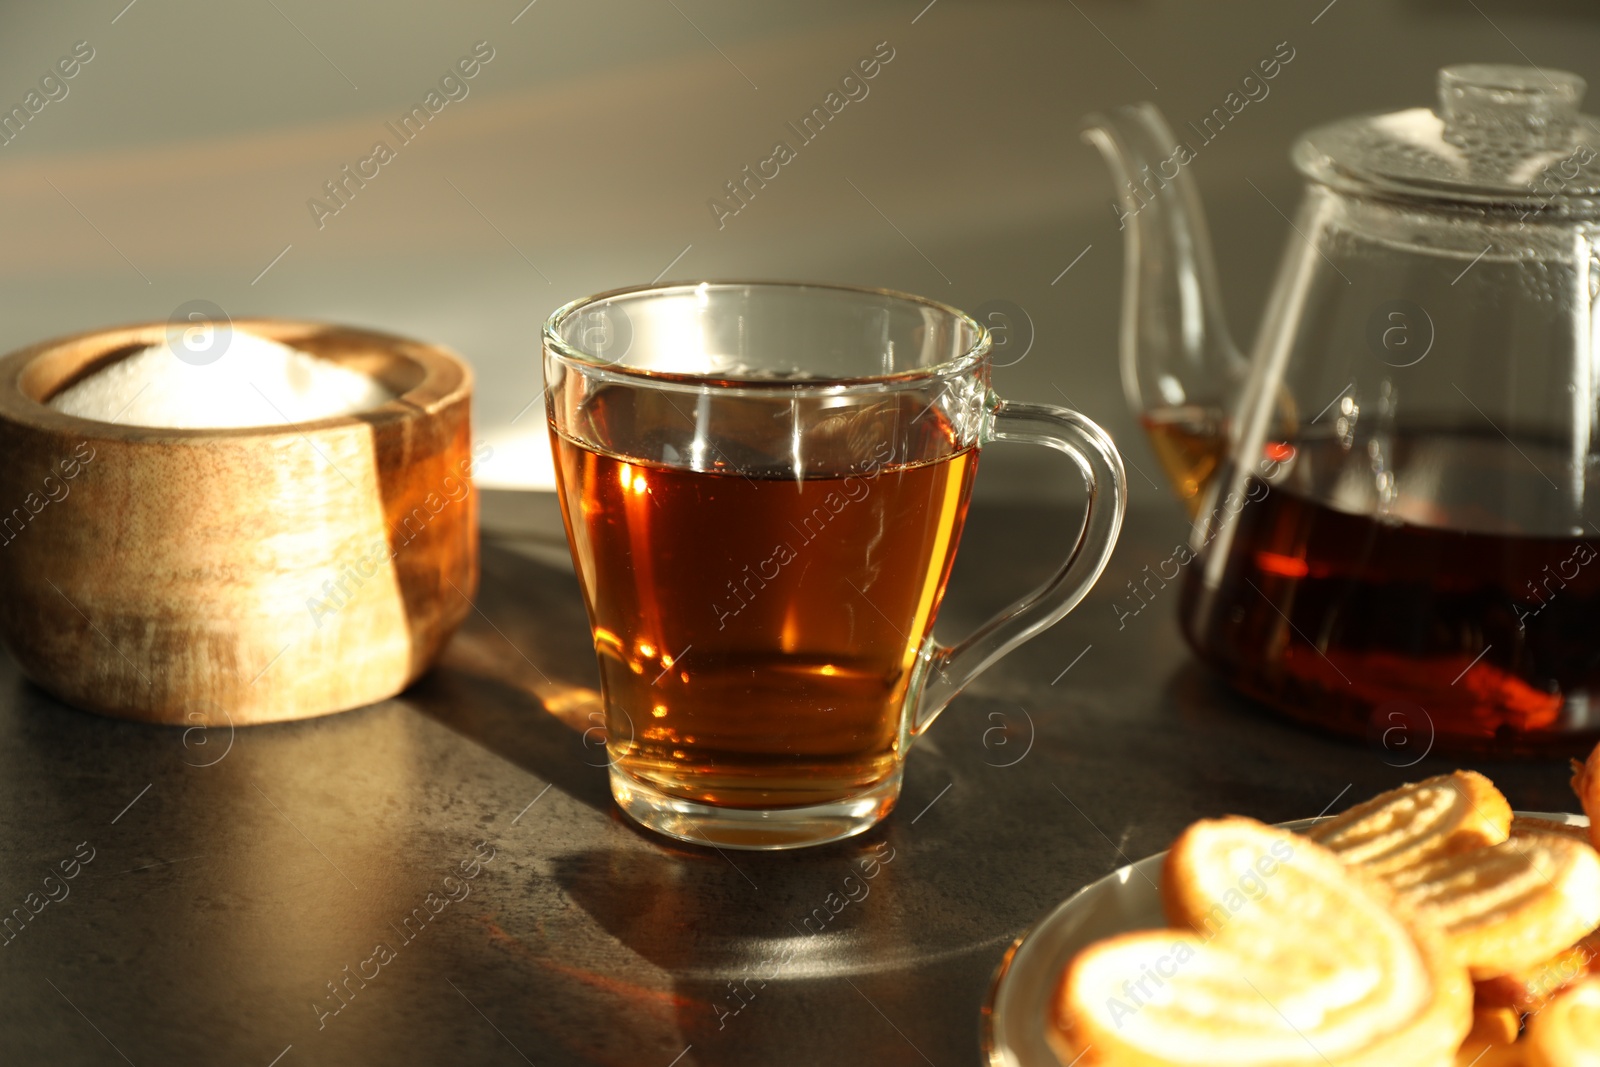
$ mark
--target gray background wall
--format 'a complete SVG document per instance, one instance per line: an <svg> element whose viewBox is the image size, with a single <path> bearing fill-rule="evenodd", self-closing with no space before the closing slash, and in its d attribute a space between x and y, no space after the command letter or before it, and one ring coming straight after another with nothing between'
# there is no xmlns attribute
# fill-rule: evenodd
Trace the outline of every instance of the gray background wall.
<svg viewBox="0 0 1600 1067"><path fill-rule="evenodd" d="M7 347L96 325L165 318L188 299L211 299L229 312L323 318L391 329L451 344L477 367L479 433L497 446L484 477L500 486L549 484L539 409L512 421L538 393L537 326L558 303L589 292L652 279L744 276L841 280L923 292L971 309L1001 298L1027 309L1038 335L1026 359L997 373L1001 391L1021 399L1074 402L1113 431L1128 453L1134 498L1159 498L1156 466L1121 401L1114 360L1121 250L1105 172L1075 131L1085 111L1150 98L1178 122L1205 114L1283 40L1296 58L1192 167L1208 200L1236 335L1249 339L1287 229L1246 178L1287 212L1298 192L1285 152L1296 131L1341 115L1430 102L1435 68L1456 61L1536 62L1599 78L1600 4L1501 0L1294 0L982 2L975 0L828 0L783 6L719 0L479 0L453 3L287 0L72 0L0 6L0 101L9 109L79 39L96 55L0 154L0 343ZM754 162L881 40L896 51L863 100L853 103L746 208L719 228L706 204L745 164ZM306 203L382 136L478 40L495 50L463 101L453 102L320 229ZM990 490L1033 495L1066 488L1049 457L988 463Z"/></svg>

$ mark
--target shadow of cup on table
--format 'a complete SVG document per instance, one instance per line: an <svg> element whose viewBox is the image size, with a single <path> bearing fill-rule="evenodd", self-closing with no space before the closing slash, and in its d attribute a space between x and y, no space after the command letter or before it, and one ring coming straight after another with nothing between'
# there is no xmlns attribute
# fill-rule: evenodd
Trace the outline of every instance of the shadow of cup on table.
<svg viewBox="0 0 1600 1067"><path fill-rule="evenodd" d="M432 671L405 693L406 702L421 712L598 811L610 810L604 719L589 625L575 576L570 571L541 563L488 541L481 548L482 577L476 604Z"/></svg>
<svg viewBox="0 0 1600 1067"><path fill-rule="evenodd" d="M861 999L865 991L893 1017L915 1018L916 1005L885 1000L885 986L871 979L907 965L907 931L872 914L875 894L893 893L909 870L896 870L894 841L906 842L893 830L877 829L862 837L797 853L714 852L664 844L651 850L586 850L557 857L553 873L562 890L616 942L660 971L668 986L644 1002L681 1036L701 1064L778 1062L802 1049L817 1059L897 1062L912 1049L888 1025L863 1049L861 1032L830 1035L817 1019L873 1012ZM638 1012L640 1005L619 994L617 1009Z"/></svg>

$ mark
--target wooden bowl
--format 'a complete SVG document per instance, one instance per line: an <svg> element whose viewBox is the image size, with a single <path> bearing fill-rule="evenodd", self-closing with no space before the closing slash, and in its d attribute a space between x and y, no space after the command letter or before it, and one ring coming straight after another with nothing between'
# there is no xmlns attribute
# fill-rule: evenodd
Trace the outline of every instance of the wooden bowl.
<svg viewBox="0 0 1600 1067"><path fill-rule="evenodd" d="M364 705L396 694L426 670L469 610L478 581L477 500L471 483L470 370L446 349L384 334L322 324L264 319L236 321L232 326L372 374L399 395L373 410L301 424L229 429L165 429L100 422L60 413L42 402L99 368L168 337L165 322L91 332L35 345L0 359L0 618L0 638L32 681L68 703L109 715L166 724L247 724L311 717Z"/></svg>

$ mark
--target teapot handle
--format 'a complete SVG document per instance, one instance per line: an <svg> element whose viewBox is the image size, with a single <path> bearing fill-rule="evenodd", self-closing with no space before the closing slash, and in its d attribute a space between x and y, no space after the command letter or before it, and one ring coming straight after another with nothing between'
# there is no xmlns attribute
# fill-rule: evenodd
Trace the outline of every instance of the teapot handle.
<svg viewBox="0 0 1600 1067"><path fill-rule="evenodd" d="M1114 549L1126 510L1127 494L1124 465L1109 435L1083 414L1058 406L1000 401L990 413L981 442L1018 441L1046 446L1071 456L1083 477L1089 495L1083 525L1074 533L1066 562L1048 581L999 613L958 644L945 648L929 638L922 651L922 688L913 695L912 735L921 734L961 690L1002 656L1059 621L1083 599L1104 570Z"/></svg>

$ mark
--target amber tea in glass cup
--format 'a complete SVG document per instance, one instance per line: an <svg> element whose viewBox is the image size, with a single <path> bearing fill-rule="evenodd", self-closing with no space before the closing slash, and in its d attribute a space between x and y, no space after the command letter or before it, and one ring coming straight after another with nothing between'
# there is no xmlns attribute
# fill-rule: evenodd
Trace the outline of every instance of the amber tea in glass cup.
<svg viewBox="0 0 1600 1067"><path fill-rule="evenodd" d="M1123 468L1110 438L1089 420L1065 408L1004 402L990 389L989 336L970 316L929 300L879 290L781 283L703 283L622 290L574 302L553 314L543 331L547 406L564 521L590 618L600 670L612 791L621 809L642 825L683 841L770 850L822 843L860 833L887 815L898 797L908 744L967 683L1006 652L1059 620L1085 595L1106 565L1126 507ZM1089 489L1085 524L1063 537L1070 556L1051 580L952 648L933 641L933 626L958 545L981 446L993 440L1027 440L1072 456Z"/></svg>

